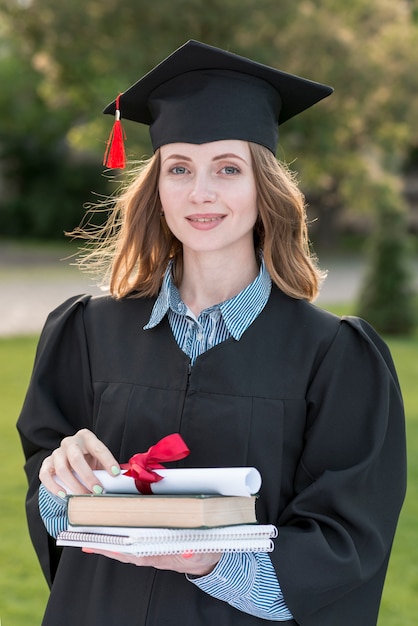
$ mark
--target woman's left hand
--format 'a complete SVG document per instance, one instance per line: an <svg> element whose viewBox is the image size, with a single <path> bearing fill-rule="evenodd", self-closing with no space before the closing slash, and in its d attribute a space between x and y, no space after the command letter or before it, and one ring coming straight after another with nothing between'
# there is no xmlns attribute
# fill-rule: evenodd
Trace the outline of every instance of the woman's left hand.
<svg viewBox="0 0 418 626"><path fill-rule="evenodd" d="M186 552L180 555L167 555L139 557L134 555L102 550L87 549L83 548L83 552L90 554L91 553L102 555L121 562L140 566L153 567L157 569L175 571L180 573L199 576L203 576L212 572L222 555L222 553L190 553Z"/></svg>

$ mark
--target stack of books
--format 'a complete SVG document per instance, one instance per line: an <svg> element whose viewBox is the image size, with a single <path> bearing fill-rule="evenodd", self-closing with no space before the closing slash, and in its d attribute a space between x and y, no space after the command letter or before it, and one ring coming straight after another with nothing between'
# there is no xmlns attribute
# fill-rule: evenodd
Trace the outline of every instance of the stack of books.
<svg viewBox="0 0 418 626"><path fill-rule="evenodd" d="M257 523L255 507L257 495L223 495L215 492L223 489L208 487L206 479L206 488L212 493L187 493L187 486L182 488L186 493L178 493L143 495L136 492L126 493L106 493L99 495L68 495L68 528L57 537L57 545L113 550L143 556L162 554L180 554L187 552L257 551L270 552L273 548L272 540L277 534L277 529L272 525L261 525ZM228 468L223 468L222 473L228 483ZM236 485L235 492L243 493L242 486ZM227 492L234 492L233 486ZM162 480L158 484L161 491ZM193 477L193 470L188 471Z"/></svg>

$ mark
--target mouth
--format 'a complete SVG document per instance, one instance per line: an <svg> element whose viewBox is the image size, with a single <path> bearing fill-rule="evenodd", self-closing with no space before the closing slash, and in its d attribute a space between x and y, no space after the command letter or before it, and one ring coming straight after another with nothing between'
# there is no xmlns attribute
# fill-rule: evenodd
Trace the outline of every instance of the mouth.
<svg viewBox="0 0 418 626"><path fill-rule="evenodd" d="M191 222L196 223L209 223L218 222L224 219L225 215L217 215L215 216L188 216L186 219Z"/></svg>

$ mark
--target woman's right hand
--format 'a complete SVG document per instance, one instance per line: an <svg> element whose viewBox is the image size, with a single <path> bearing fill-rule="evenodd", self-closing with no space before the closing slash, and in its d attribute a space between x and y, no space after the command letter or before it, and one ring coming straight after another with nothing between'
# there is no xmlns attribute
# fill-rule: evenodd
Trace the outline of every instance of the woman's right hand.
<svg viewBox="0 0 418 626"><path fill-rule="evenodd" d="M40 480L51 493L62 497L65 490L75 494L92 493L101 493L102 486L92 470L106 469L112 477L120 474L120 466L108 448L97 438L95 434L87 429L82 429L73 435L63 439L59 448L55 449L43 462L39 474ZM67 490L63 486L56 482L55 477L59 478L62 483L66 486Z"/></svg>

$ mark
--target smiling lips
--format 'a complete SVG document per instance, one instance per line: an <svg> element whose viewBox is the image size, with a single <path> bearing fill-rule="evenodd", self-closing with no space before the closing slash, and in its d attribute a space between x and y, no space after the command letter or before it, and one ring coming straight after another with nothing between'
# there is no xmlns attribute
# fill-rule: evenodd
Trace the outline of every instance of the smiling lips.
<svg viewBox="0 0 418 626"><path fill-rule="evenodd" d="M199 222L203 223L219 221L218 220L222 218L188 218L190 221L195 222Z"/></svg>
<svg viewBox="0 0 418 626"><path fill-rule="evenodd" d="M205 216L197 215L193 215L186 217L186 219L193 224L213 224L222 221L225 216L223 215L203 215Z"/></svg>

